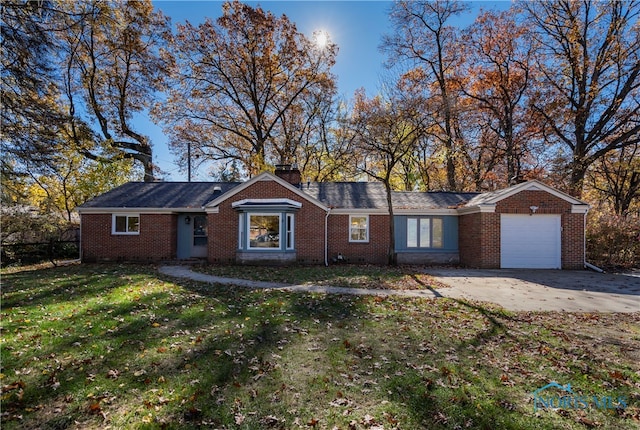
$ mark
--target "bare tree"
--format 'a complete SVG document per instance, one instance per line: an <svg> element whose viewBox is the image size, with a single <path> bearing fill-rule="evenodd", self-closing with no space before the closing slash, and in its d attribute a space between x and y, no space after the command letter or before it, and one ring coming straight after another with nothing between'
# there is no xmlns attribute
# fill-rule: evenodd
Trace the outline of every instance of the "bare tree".
<svg viewBox="0 0 640 430"><path fill-rule="evenodd" d="M594 163L589 173L591 180L591 186L607 199L611 201L615 214L620 215L627 215L634 202L640 200L640 144L636 144L631 146L627 146L621 149L615 150L600 158L598 162Z"/></svg>
<svg viewBox="0 0 640 430"><path fill-rule="evenodd" d="M314 100L323 94L331 98L335 81L329 70L334 63L337 47L331 43L321 47L299 32L286 16L276 17L260 8L254 8L236 1L223 4L223 15L215 22L208 20L196 27L188 23L178 27L175 48L179 67L175 85L166 103L158 109L157 116L165 122L174 146L180 148L190 143L202 156L211 160L238 159L249 174L262 170L268 161L285 162L296 156L298 140L316 113Z"/></svg>
<svg viewBox="0 0 640 430"><path fill-rule="evenodd" d="M52 13L52 6L50 2L41 2L17 0L7 0L0 4L2 12L0 45L2 52L0 56L2 66L0 94L1 119L0 136L2 183L3 199L16 199L21 192L13 186L15 178L28 174L27 163L33 170L50 160L55 151L58 130L57 124L63 122L64 114L57 103L59 94L55 85L53 58L54 41L49 31L48 22Z"/></svg>
<svg viewBox="0 0 640 430"><path fill-rule="evenodd" d="M394 63L401 59L407 60L410 66L420 69L420 73L412 75L422 81L423 87L435 100L436 109L430 112L437 120L436 127L432 129L434 138L440 141L443 147L446 166L447 183L449 190L458 190L461 186L456 176L456 158L457 148L462 144L460 136L456 134L456 96L452 81L458 71L462 59L457 30L449 25L451 19L467 11L469 4L453 0L437 0L433 1L399 1L394 4L391 14L391 19L394 25L395 33L384 37L382 47L390 57L389 63Z"/></svg>
<svg viewBox="0 0 640 430"><path fill-rule="evenodd" d="M528 15L532 29L531 35L539 45L536 67L540 75L536 96L531 102L544 125L544 131L547 142L560 148L566 148L570 158L567 162L569 169L569 191L576 196L581 196L585 175L589 166L613 150L637 144L640 140L640 28L638 24L640 4L637 0L607 2L559 0L551 2L523 2L522 6Z"/></svg>
<svg viewBox="0 0 640 430"><path fill-rule="evenodd" d="M489 154L484 172L480 168L476 172L476 187L480 191L485 173L492 172L498 163L507 165L502 183L506 185L512 185L522 178L523 160L528 150L526 127L526 94L529 89L531 60L533 46L523 26L516 24L514 9L500 13L485 12L478 16L475 22L464 34L465 64L460 83L461 91L471 100L467 110L477 117L475 123L480 125L480 135L475 139L478 147ZM475 160L468 159L470 165Z"/></svg>
<svg viewBox="0 0 640 430"><path fill-rule="evenodd" d="M169 21L160 12L154 11L150 1L128 1L111 3L93 0L87 3L62 2L60 17L66 21L59 35L61 46L64 91L70 119L69 136L86 156L94 159L129 158L138 161L143 167L145 181L154 181L154 168L152 156L152 145L148 138L134 128L134 116L142 114L148 110L159 92L163 91L169 65L163 53L170 32ZM85 145L87 133L92 134L92 140L99 140L101 151L95 152ZM96 130L87 130L87 124L97 124Z"/></svg>
<svg viewBox="0 0 640 430"><path fill-rule="evenodd" d="M392 198L392 182L403 159L412 151L423 131L422 116L413 100L398 93L390 94L385 97L379 95L369 100L363 91L358 91L355 97L356 101L352 115L352 129L355 136L356 146L362 160L358 168L371 177L382 182L385 187L390 218L389 227L389 264L396 264L394 217Z"/></svg>

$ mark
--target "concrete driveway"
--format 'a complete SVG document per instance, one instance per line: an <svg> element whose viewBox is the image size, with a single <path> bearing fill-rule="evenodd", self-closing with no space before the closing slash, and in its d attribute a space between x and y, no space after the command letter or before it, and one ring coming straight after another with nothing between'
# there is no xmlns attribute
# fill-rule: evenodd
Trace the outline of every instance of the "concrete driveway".
<svg viewBox="0 0 640 430"><path fill-rule="evenodd" d="M424 271L441 283L448 286L436 289L436 293L444 297L470 299L495 303L509 310L518 311L559 311L582 312L640 312L640 275L604 274L588 271L537 270L517 269L483 270L441 268L443 269L428 269Z"/></svg>

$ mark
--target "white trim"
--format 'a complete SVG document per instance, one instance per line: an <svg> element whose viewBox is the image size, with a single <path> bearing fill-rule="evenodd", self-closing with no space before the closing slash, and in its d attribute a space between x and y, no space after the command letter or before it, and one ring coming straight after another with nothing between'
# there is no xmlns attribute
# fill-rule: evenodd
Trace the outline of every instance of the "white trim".
<svg viewBox="0 0 640 430"><path fill-rule="evenodd" d="M245 220L245 213L240 213L238 214L239 218L239 221L238 226L239 224L238 233L238 247L240 250L244 250L245 246L244 247L245 225L246 221Z"/></svg>
<svg viewBox="0 0 640 430"><path fill-rule="evenodd" d="M457 216L460 212L456 209L438 209L434 208L426 209L394 209L394 215L421 216L447 216L445 215L453 216Z"/></svg>
<svg viewBox="0 0 640 430"><path fill-rule="evenodd" d="M361 214L357 213L349 215L348 230L348 241L351 243L368 243L370 238L370 219L368 214ZM352 230L352 221L351 221L353 217L362 218L363 216L366 220L366 239L362 240L353 240L351 236Z"/></svg>
<svg viewBox="0 0 640 430"><path fill-rule="evenodd" d="M285 250L295 250L295 217L293 213L285 213ZM291 220L291 227L289 230L289 220ZM290 234L291 239L289 242L289 235Z"/></svg>
<svg viewBox="0 0 640 430"><path fill-rule="evenodd" d="M364 208L360 209L356 208L334 208L330 210L332 215L349 215L353 214L366 215L389 215L388 209L378 209Z"/></svg>
<svg viewBox="0 0 640 430"><path fill-rule="evenodd" d="M544 191L570 203L576 205L584 205L586 203L571 196L563 192L557 190L537 180L533 180L526 182L498 191L495 196L486 199L480 204L495 203L512 196L522 191Z"/></svg>
<svg viewBox="0 0 640 430"><path fill-rule="evenodd" d="M264 172L259 175L254 177L230 190L208 203L204 208L211 208L219 205L226 200L244 190L257 182L266 181L271 181L275 182L315 205L326 211L328 208L321 202L305 193L297 187L278 177L268 172Z"/></svg>
<svg viewBox="0 0 640 430"><path fill-rule="evenodd" d="M459 215L464 215L476 213L495 213L496 205L494 204L483 204L481 205L468 207L464 207L456 210Z"/></svg>
<svg viewBox="0 0 640 430"><path fill-rule="evenodd" d="M571 213L576 214L585 214L589 212L590 206L588 205L572 205Z"/></svg>
<svg viewBox="0 0 640 430"><path fill-rule="evenodd" d="M78 212L81 214L111 214L115 213L126 214L155 214L168 215L188 212L191 213L202 213L203 209L189 208L184 209L180 208L173 208L169 209L165 208L131 208L113 207L111 208L78 208Z"/></svg>
<svg viewBox="0 0 640 430"><path fill-rule="evenodd" d="M292 206L296 208L301 208L303 204L290 199L284 198L270 198L268 199L245 199L238 201L232 203L232 208L236 208L246 204L259 205L273 205L284 204Z"/></svg>
<svg viewBox="0 0 640 430"><path fill-rule="evenodd" d="M126 213L112 213L111 232L112 235L140 235L140 229L141 219L140 214ZM125 224L127 231L121 232L116 230L116 217L125 217ZM130 218L138 218L138 227L137 231L128 231L129 219Z"/></svg>

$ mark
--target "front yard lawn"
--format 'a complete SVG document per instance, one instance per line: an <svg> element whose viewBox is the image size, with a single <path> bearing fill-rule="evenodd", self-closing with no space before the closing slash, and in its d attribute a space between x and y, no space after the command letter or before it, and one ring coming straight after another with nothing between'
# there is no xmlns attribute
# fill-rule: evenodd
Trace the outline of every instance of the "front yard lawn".
<svg viewBox="0 0 640 430"><path fill-rule="evenodd" d="M193 270L212 275L223 277L293 284L308 284L339 287L376 289L395 289L412 290L447 286L438 283L429 275L422 273L420 269L409 266L390 267L371 265L345 264L343 265L333 265L329 267L296 265L290 266L261 266L217 265L194 266Z"/></svg>
<svg viewBox="0 0 640 430"><path fill-rule="evenodd" d="M387 298L265 291L180 281L159 275L154 266L114 265L80 265L6 272L2 275L1 342L2 429L109 428L348 429L539 429L574 428L631 429L640 427L640 314L609 314L509 312L485 304L444 299ZM572 388L572 398L554 387L542 392L544 401L562 400L561 408L534 407L534 391L553 381ZM378 268L381 278L387 279L387 268Z"/></svg>

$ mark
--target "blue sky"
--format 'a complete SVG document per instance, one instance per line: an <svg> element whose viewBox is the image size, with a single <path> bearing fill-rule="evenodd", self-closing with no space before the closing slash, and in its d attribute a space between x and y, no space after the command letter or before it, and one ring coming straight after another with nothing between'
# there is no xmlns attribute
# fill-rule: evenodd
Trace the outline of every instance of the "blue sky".
<svg viewBox="0 0 640 430"><path fill-rule="evenodd" d="M388 14L392 3L384 1L246 1L254 7L258 5L278 16L284 14L297 25L298 30L310 37L315 30L325 30L339 47L336 64L333 69L338 81L338 94L345 99L350 99L357 88L364 87L369 95L374 94L385 74L383 63L385 57L378 49L383 34L391 32ZM196 26L208 17L214 20L221 15L223 1L168 1L154 1L154 6L172 19L172 24L181 23L187 20ZM144 126L153 143L154 153L154 162L165 172L164 179L177 181L186 180L186 173L180 171L168 149L167 140L159 127L149 124ZM510 2L487 2L477 1L472 3L474 13L460 23L464 25L469 24L480 9L508 8ZM192 180L197 181L210 180L207 171L203 169L192 173Z"/></svg>

